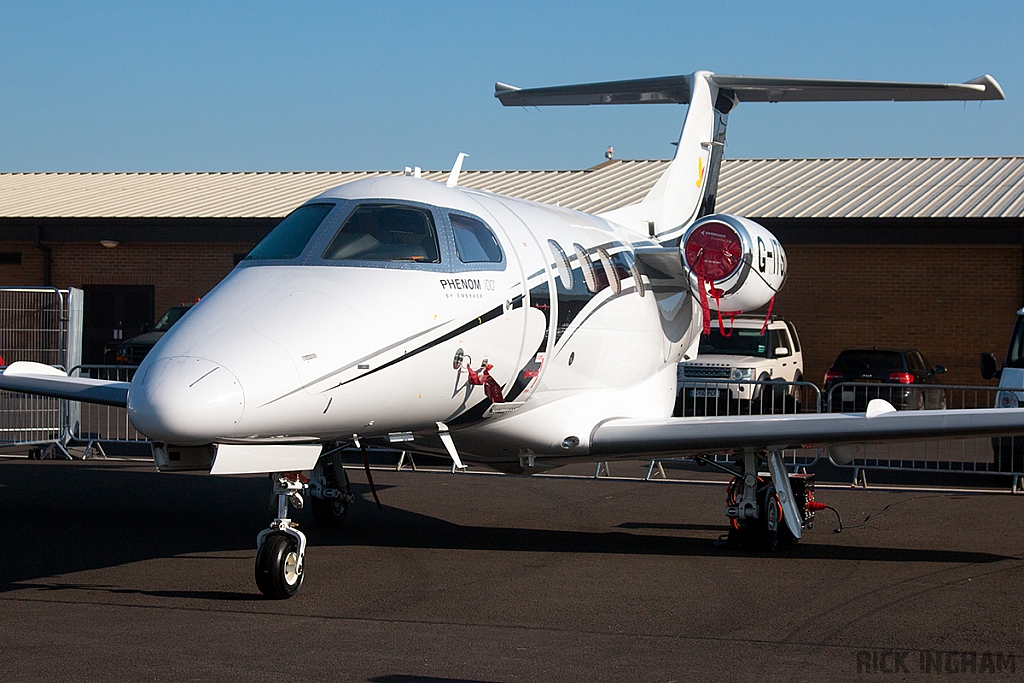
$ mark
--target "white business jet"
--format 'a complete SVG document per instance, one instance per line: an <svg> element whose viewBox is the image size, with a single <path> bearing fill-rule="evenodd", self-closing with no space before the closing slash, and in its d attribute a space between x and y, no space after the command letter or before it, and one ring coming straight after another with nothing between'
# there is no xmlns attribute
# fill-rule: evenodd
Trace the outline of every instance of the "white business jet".
<svg viewBox="0 0 1024 683"><path fill-rule="evenodd" d="M786 447L828 446L835 461L849 462L861 443L930 437L1016 433L1024 429L1024 410L973 410L900 413L878 400L863 414L673 418L677 362L694 357L710 310L749 311L768 303L786 279L786 252L768 230L745 218L713 213L728 114L740 102L1004 99L999 85L987 75L962 84L901 83L728 76L701 71L685 76L532 89L496 84L495 95L505 106L680 103L690 105L674 159L648 195L638 204L597 216L458 186L461 154L445 184L412 177L381 177L352 182L314 197L288 215L239 265L158 342L129 384L68 377L46 366L15 362L0 378L0 388L127 407L133 426L157 443L156 460L160 470L203 469L213 474L273 473L279 517L259 535L255 577L262 593L280 599L294 594L302 583L305 539L288 518L289 505L309 494L318 520L341 519L351 499L343 470L330 452L339 444L393 443L408 451L447 454L456 467L478 462L509 473L531 473L573 462L710 454L734 455L727 511L736 537L771 548L781 532L799 539L804 518L779 454ZM312 470L308 491L300 472ZM757 477L762 465L772 476Z"/></svg>

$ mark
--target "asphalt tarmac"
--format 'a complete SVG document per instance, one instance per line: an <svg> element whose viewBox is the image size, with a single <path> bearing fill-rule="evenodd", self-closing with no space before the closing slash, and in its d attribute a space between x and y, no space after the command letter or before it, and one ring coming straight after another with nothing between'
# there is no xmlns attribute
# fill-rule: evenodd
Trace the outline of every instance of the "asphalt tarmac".
<svg viewBox="0 0 1024 683"><path fill-rule="evenodd" d="M360 470L350 472L359 499L341 530L320 530L299 512L308 540L305 585L290 601L265 601L252 581L256 534L268 521L269 482L261 477L218 478L191 474L157 474L149 463L0 460L0 681L181 680L437 682L586 681L655 681L1018 680L1024 677L1024 495L819 488L818 498L839 509L848 528L837 535L834 516L825 510L799 545L770 555L724 549L714 543L726 530L721 483L683 483L375 471L382 509L375 508ZM612 475L630 468L612 463ZM698 475L669 471L675 479Z"/></svg>

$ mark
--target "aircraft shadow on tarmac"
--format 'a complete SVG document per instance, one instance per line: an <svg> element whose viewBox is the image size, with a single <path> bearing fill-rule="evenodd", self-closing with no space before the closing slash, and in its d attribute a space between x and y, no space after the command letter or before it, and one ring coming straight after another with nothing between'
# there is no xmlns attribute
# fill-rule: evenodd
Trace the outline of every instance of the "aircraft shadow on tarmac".
<svg viewBox="0 0 1024 683"><path fill-rule="evenodd" d="M487 681L476 679L458 679L391 674L367 679L371 683L491 683Z"/></svg>
<svg viewBox="0 0 1024 683"><path fill-rule="evenodd" d="M265 478L232 478L160 474L143 467L133 470L75 463L0 464L0 512L8 522L0 530L0 592L23 589L27 581L152 559L203 553L255 551L254 538L272 516L268 509L271 485ZM716 536L677 535L671 531L722 531L726 528L706 525L663 525L628 522L613 531L585 531L496 526L460 525L440 518L387 506L379 511L369 499L369 488L353 482L353 490L359 497L343 527L336 529L318 529L310 523L303 523L313 553L316 546L350 546L504 551L689 556L759 556L715 547ZM962 551L838 545L822 543L823 533L812 541L778 552L772 560L839 559L897 562L988 563L1012 558L997 554ZM158 596L223 600L246 599L252 596L198 591L151 593ZM113 587L81 585L80 590L121 590ZM53 589L73 589L74 584L53 584ZM660 533L643 533L644 528Z"/></svg>

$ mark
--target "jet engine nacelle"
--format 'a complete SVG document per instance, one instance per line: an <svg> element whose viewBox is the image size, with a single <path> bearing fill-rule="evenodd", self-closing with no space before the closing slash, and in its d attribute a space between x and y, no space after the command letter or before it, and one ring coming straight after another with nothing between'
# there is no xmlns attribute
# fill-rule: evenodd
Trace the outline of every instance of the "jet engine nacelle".
<svg viewBox="0 0 1024 683"><path fill-rule="evenodd" d="M724 214L715 214L701 218L686 231L680 246L683 263L689 272L692 285L710 309L734 313L757 309L770 301L785 281L787 268L786 255L780 243L770 231L753 221L743 217Z"/></svg>

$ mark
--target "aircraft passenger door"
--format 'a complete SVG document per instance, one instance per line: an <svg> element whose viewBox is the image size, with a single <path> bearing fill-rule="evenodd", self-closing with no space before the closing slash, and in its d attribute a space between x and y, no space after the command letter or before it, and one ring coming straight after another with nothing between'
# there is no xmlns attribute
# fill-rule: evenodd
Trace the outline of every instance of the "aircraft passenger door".
<svg viewBox="0 0 1024 683"><path fill-rule="evenodd" d="M513 310L522 314L519 358L515 366L514 375L503 385L506 403L522 404L531 397L543 373L553 337L553 321L557 319L550 275L550 260L546 258L536 238L523 218L503 203L488 201L486 208L502 231L502 238L515 253L509 256L519 270L517 291L509 295L509 301L515 301Z"/></svg>

